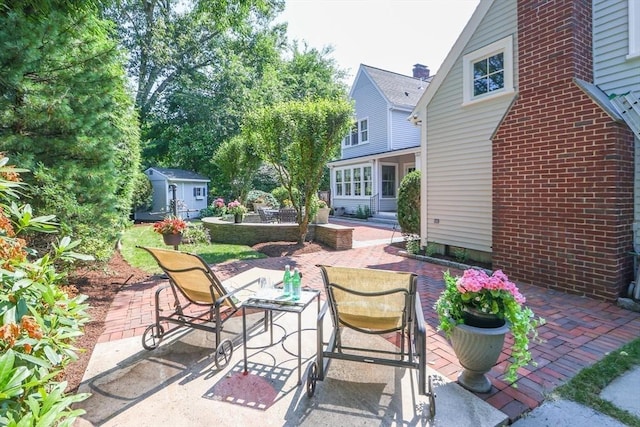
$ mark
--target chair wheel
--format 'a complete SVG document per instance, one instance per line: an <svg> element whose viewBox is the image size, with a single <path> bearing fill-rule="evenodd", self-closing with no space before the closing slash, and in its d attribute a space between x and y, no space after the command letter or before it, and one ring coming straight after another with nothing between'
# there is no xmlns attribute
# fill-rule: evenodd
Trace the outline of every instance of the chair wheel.
<svg viewBox="0 0 640 427"><path fill-rule="evenodd" d="M430 416L432 420L435 417L436 413L436 399L435 401L436 396L433 390L432 381L432 377L430 374L428 377L428 386L429 406Z"/></svg>
<svg viewBox="0 0 640 427"><path fill-rule="evenodd" d="M152 350L156 349L162 340L164 333L164 329L161 325L157 324L152 324L147 327L144 332L142 338L142 345L144 349L148 350Z"/></svg>
<svg viewBox="0 0 640 427"><path fill-rule="evenodd" d="M217 346L215 354L215 363L218 369L222 369L228 365L232 356L233 352L233 345L230 339L225 339Z"/></svg>
<svg viewBox="0 0 640 427"><path fill-rule="evenodd" d="M311 362L308 366L307 371L306 390L308 398L313 397L316 387L318 367L316 362Z"/></svg>

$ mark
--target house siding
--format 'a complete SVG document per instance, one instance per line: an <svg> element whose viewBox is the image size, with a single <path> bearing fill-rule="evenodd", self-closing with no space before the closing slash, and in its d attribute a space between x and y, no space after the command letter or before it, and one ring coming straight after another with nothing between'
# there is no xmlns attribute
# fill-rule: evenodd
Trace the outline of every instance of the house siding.
<svg viewBox="0 0 640 427"><path fill-rule="evenodd" d="M513 94L469 105L463 107L463 65L462 56L510 35L515 36L517 26L515 2L505 0L495 2L484 18L427 107L426 124L427 142L422 151L423 169L426 173L426 200L427 210L421 214L427 241L487 252L492 251L492 165L491 136L513 99ZM514 48L514 62L518 59Z"/></svg>
<svg viewBox="0 0 640 427"><path fill-rule="evenodd" d="M352 90L352 98L356 101L357 120L368 118L368 128L369 142L365 144L360 144L356 146L342 147L342 159L348 159L374 153L380 153L388 150L388 126L387 103L384 98L368 77L363 76L357 80L356 86Z"/></svg>
<svg viewBox="0 0 640 427"><path fill-rule="evenodd" d="M493 267L505 270L513 280L609 300L616 299L632 278L632 257L633 187L633 136L625 125L617 123L575 84L574 78L590 81L593 75L592 56L592 3L582 0L564 0L551 2L518 2L519 49L519 96L493 138L493 204L494 212L493 235Z"/></svg>
<svg viewBox="0 0 640 427"><path fill-rule="evenodd" d="M614 93L621 94L633 89L637 91L640 86L640 58L625 59L629 52L628 0L593 0L593 51L594 57L599 59L594 63L594 81L601 89L609 94Z"/></svg>
<svg viewBox="0 0 640 427"><path fill-rule="evenodd" d="M406 110L391 110L391 136L392 146L388 149L395 150L421 146L420 145L420 129L413 125L408 119L408 118L412 111Z"/></svg>

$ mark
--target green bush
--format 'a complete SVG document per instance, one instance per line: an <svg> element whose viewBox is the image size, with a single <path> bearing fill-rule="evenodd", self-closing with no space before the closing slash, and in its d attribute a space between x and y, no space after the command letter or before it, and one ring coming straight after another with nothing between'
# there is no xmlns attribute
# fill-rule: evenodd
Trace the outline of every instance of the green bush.
<svg viewBox="0 0 640 427"><path fill-rule="evenodd" d="M255 210L253 204L255 201L260 200L264 203L271 207L278 208L279 206L278 202L274 196L270 193L260 190L252 190L248 193L245 204L249 210Z"/></svg>
<svg viewBox="0 0 640 427"><path fill-rule="evenodd" d="M72 425L75 418L83 414L84 410L70 410L71 405L87 398L89 394L65 395L66 383L56 380L70 362L77 358L74 342L82 333L82 326L90 320L84 295L70 296L64 288L65 274L58 271L57 263L69 263L79 259L88 261L92 258L73 252L79 243L67 237L54 241L49 252L36 259L22 236L26 234L57 232L54 215L34 217L30 204L20 204L19 190L22 186L17 180L17 172L25 171L6 166L8 160L4 157L0 162L0 259L2 271L0 275L0 406L0 425L40 426L53 425Z"/></svg>
<svg viewBox="0 0 640 427"><path fill-rule="evenodd" d="M183 243L187 244L202 243L210 243L210 239L209 230L201 223L190 223L183 233Z"/></svg>
<svg viewBox="0 0 640 427"><path fill-rule="evenodd" d="M416 170L406 175L401 182L398 194L397 212L398 220L400 226L403 234L409 234L420 235L420 171Z"/></svg>
<svg viewBox="0 0 640 427"><path fill-rule="evenodd" d="M278 206L285 206L285 200L291 200L291 197L288 192L286 188L282 186L272 189L271 193L278 203ZM293 191L293 196L295 199L299 199L300 195L298 190L294 188Z"/></svg>

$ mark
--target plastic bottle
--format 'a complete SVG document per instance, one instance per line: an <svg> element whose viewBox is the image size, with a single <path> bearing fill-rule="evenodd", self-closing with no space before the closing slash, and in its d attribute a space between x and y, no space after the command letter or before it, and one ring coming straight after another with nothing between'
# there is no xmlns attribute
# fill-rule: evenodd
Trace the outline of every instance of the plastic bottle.
<svg viewBox="0 0 640 427"><path fill-rule="evenodd" d="M301 296L301 275L297 267L296 269L295 267L292 279L292 294L293 300L299 300Z"/></svg>
<svg viewBox="0 0 640 427"><path fill-rule="evenodd" d="M290 265L286 265L283 280L283 296L287 297L291 295L291 287L292 277L290 269Z"/></svg>

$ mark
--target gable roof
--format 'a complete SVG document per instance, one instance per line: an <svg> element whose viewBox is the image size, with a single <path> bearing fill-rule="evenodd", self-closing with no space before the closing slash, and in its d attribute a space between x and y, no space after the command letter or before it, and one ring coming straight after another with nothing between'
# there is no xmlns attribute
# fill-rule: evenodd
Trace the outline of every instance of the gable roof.
<svg viewBox="0 0 640 427"><path fill-rule="evenodd" d="M425 80L404 75L362 64L356 77L356 82L363 72L369 78L383 96L393 107L406 109L410 110L413 109L429 84L433 76Z"/></svg>
<svg viewBox="0 0 640 427"><path fill-rule="evenodd" d="M415 123L421 120L420 110L424 110L455 64L457 60L472 37L485 16L494 2L494 0L481 0L477 7L458 38L451 49L431 82L415 106L411 115Z"/></svg>
<svg viewBox="0 0 640 427"><path fill-rule="evenodd" d="M149 175L149 171L155 171L164 176L168 179L172 180L183 181L200 181L211 182L208 178L195 172L179 169L167 168L153 167L149 167L145 172Z"/></svg>

